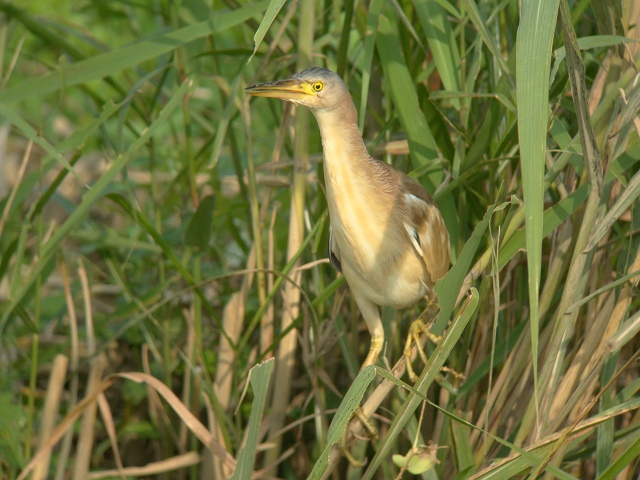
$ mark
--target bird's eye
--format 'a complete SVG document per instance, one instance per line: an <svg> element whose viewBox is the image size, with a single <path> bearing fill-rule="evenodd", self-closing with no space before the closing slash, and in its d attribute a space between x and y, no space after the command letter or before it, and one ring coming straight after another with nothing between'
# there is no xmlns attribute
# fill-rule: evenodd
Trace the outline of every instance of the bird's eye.
<svg viewBox="0 0 640 480"><path fill-rule="evenodd" d="M312 86L312 87L315 92L319 92L322 91L323 87L323 83L321 82L315 82Z"/></svg>

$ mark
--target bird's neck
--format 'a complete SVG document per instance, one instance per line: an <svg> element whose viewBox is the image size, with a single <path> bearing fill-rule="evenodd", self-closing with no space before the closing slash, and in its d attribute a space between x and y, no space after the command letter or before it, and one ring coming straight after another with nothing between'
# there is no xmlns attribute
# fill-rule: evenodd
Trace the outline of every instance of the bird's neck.
<svg viewBox="0 0 640 480"><path fill-rule="evenodd" d="M353 232L366 232L365 228L357 225L361 216L358 211L368 204L372 208L376 209L376 205L371 205L371 201L383 199L387 204L393 201L384 197L385 185L380 184L380 178L376 173L376 163L369 154L363 141L357 126L357 118L355 107L350 108L339 112L314 112L320 128L323 146L325 186L326 186L329 211L334 230L338 229L338 224L345 228L349 225L354 225Z"/></svg>
<svg viewBox="0 0 640 480"><path fill-rule="evenodd" d="M318 111L314 112L319 126L323 145L325 173L333 173L339 175L349 175L364 167L361 163L370 161L370 157L360 134L357 123L357 114L353 104L344 106L339 112L332 112Z"/></svg>

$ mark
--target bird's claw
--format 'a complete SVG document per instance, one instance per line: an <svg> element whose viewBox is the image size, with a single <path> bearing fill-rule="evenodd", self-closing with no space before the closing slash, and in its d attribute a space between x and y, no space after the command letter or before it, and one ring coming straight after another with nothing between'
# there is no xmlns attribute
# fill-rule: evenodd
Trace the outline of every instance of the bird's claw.
<svg viewBox="0 0 640 480"><path fill-rule="evenodd" d="M425 324L422 320L418 319L411 324L404 350L404 355L406 362L406 368L410 381L415 383L418 377L413 369L411 359L413 346L415 345L419 356L424 364L426 364L428 360L423 348L420 337L424 335L436 345L442 338L432 333L430 329L430 325Z"/></svg>
<svg viewBox="0 0 640 480"><path fill-rule="evenodd" d="M349 420L346 425L342 436L342 440L341 444L343 453L345 457L351 465L357 468L361 468L367 463L366 459L362 461L355 459L350 450L350 445L351 437L366 440L376 440L379 438L377 429L375 427L364 413L359 405L354 412L353 416ZM351 434L351 423L354 419L356 416L368 434L364 436L353 434Z"/></svg>

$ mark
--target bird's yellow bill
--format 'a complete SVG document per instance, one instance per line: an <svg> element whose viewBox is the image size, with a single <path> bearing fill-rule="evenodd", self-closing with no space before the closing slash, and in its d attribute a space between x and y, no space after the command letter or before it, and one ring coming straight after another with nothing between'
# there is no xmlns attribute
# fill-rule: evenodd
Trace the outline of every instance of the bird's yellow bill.
<svg viewBox="0 0 640 480"><path fill-rule="evenodd" d="M245 88L246 93L254 96L276 98L292 101L301 100L310 96L316 96L316 92L312 89L312 85L306 82L295 79L284 80L257 84Z"/></svg>

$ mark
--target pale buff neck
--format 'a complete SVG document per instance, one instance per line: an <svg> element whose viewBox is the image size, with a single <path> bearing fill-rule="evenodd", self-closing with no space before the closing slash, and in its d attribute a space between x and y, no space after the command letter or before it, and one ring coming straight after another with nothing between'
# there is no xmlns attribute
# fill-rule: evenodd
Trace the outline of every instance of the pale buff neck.
<svg viewBox="0 0 640 480"><path fill-rule="evenodd" d="M357 123L357 113L353 102L349 99L336 108L329 110L313 110L320 129L322 139L325 163L325 170L341 169L350 167L361 168L361 163L368 163L370 157L360 134Z"/></svg>

